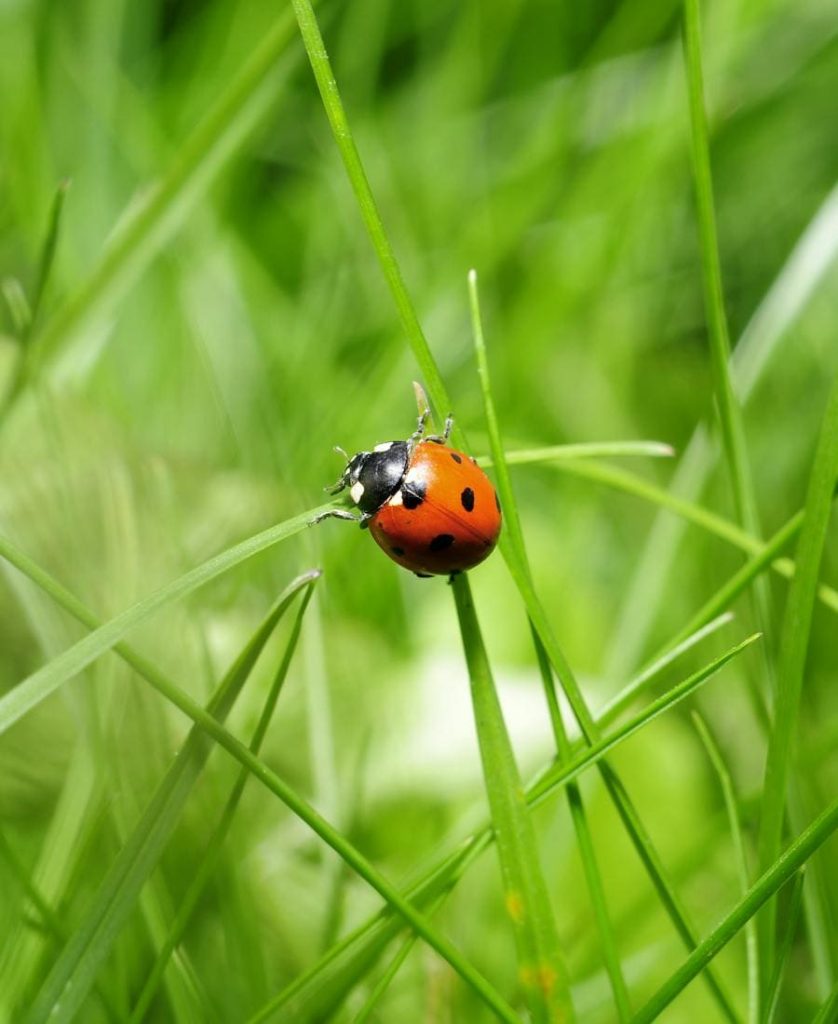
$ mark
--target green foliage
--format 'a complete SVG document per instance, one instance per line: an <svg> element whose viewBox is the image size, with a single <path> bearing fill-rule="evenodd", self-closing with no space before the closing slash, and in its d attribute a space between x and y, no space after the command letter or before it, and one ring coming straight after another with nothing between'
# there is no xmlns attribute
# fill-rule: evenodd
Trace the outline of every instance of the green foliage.
<svg viewBox="0 0 838 1024"><path fill-rule="evenodd" d="M0 10L0 961L0 1019L319 1022L549 1020L832 1020L838 989L835 634L837 546L832 516L838 423L834 337L838 203L834 97L838 92L838 33L828 0L567 5L356 0L351 4L172 3L56 5L33 0ZM331 446L356 450L413 429L412 379L496 479L506 514L502 550L452 589L442 580L417 580L388 561L363 532L332 520L307 529L340 465ZM527 996L528 957L546 958L562 980L555 1003ZM470 344L468 272L480 271L483 325L471 292L479 363ZM515 929L503 904L511 885L522 891L528 928ZM280 623L275 598L295 576L299 605Z"/></svg>

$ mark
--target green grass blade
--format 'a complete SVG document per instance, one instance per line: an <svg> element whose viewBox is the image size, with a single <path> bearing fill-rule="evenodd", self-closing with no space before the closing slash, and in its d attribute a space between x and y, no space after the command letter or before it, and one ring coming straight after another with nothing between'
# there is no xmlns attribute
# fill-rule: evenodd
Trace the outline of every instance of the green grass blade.
<svg viewBox="0 0 838 1024"><path fill-rule="evenodd" d="M154 869L182 813L183 807L212 749L198 726L193 726L183 746L112 865L94 897L81 925L77 928L48 975L27 1016L29 1024L70 1021L74 1018L133 908L142 887ZM302 587L309 587L318 576L308 573L293 581L282 593L218 686L205 711L208 715L223 721L241 691L261 651L292 600Z"/></svg>
<svg viewBox="0 0 838 1024"><path fill-rule="evenodd" d="M575 784L569 784L567 794L572 820L601 939L604 958L620 1020L628 1019L630 1009L626 984L623 976L612 925L607 909L604 889L579 789ZM522 530L501 441L492 392L479 301L476 271L471 270L468 279L473 338L493 460L498 477L506 530L512 539L512 544L522 565L528 570ZM536 629L532 627L531 632L558 753L563 762L569 761L570 749L554 685L554 681L548 657Z"/></svg>
<svg viewBox="0 0 838 1024"><path fill-rule="evenodd" d="M165 941L158 953L156 960L131 1013L130 1021L139 1024L145 1019L171 956L182 936L201 895L211 878L226 837L234 818L250 773L243 767L234 784L216 828L207 843L200 863L190 884L182 899ZM258 754L267 731L296 649L304 617L314 588L309 585L304 593L290 634L249 747L254 754Z"/></svg>
<svg viewBox="0 0 838 1024"><path fill-rule="evenodd" d="M348 121L321 32L310 0L291 0L303 41L332 131L359 207L360 212L385 278L395 302L409 344L419 367L436 412L445 415L452 407L447 391L430 349L404 281L394 250L387 235Z"/></svg>
<svg viewBox="0 0 838 1024"><path fill-rule="evenodd" d="M566 782L600 761L618 745L690 695L726 664L760 638L762 634L757 633L746 638L653 701L638 714L588 745L577 744L577 752L569 762L549 770L528 791L528 799L535 802L552 791L557 784Z"/></svg>
<svg viewBox="0 0 838 1024"><path fill-rule="evenodd" d="M829 522L838 467L838 381L835 381L828 401L809 479L804 515L797 554L797 569L789 590L780 640L777 694L773 726L769 738L761 811L758 849L760 869L766 871L779 852L788 789L792 746L796 734L802 686L821 560ZM761 956L761 986L764 991L772 975L776 919L776 903L771 899L759 920Z"/></svg>
<svg viewBox="0 0 838 1024"><path fill-rule="evenodd" d="M836 985L831 993L818 1010L812 1020L812 1024L832 1024L838 1016L838 985Z"/></svg>
<svg viewBox="0 0 838 1024"><path fill-rule="evenodd" d="M806 870L804 865L796 874L791 883L792 890L789 900L787 919L784 930L783 940L778 951L774 974L766 1000L764 1020L765 1024L773 1024L776 1017L783 981L787 971L795 934L800 918L802 903L802 896Z"/></svg>
<svg viewBox="0 0 838 1024"><path fill-rule="evenodd" d="M128 288L177 230L268 108L277 91L277 62L294 38L294 23L289 11L283 11L238 72L229 82L199 124L180 146L175 160L144 194L139 203L131 203L128 214L99 263L81 287L32 340L32 358L28 374L41 362L70 340L86 324L109 308Z"/></svg>
<svg viewBox="0 0 838 1024"><path fill-rule="evenodd" d="M215 556L149 595L91 633L38 670L0 699L0 734L93 661L115 645L129 631L169 604L183 597L244 561L305 529L311 518L331 504L294 517L253 536ZM50 593L50 581L37 567L4 538L0 538L0 555L32 578L40 576L40 584Z"/></svg>
<svg viewBox="0 0 838 1024"><path fill-rule="evenodd" d="M366 862L352 847L339 836L335 839L332 828L264 764L195 702L167 680L126 644L118 642L113 649L159 692L212 735L224 748L305 821L353 866L360 861L362 877ZM408 891L406 898L420 902L434 898L451 885L491 840L491 832L487 827ZM26 575L80 621L91 628L96 628L96 617L71 594L47 574L5 541L6 556ZM723 656L705 671L698 673L659 699L622 727L621 738L626 738L641 728L643 724L675 704L712 675L712 668L719 667L727 657ZM573 777L598 760L619 741L606 736L598 752L586 752L568 769L569 775L558 774L546 784L541 780L528 789L527 798L529 803L544 799L567 778ZM315 969L253 1017L253 1022L265 1020L273 1014L278 1006L286 1004L303 991L303 996L320 986ZM340 986L354 983L358 952L351 939L326 960L339 961L344 973ZM388 887L389 883L377 876L373 888ZM406 912L391 899L397 911L409 920L410 906ZM357 934L366 939L370 925L362 927ZM380 947L369 956L374 960ZM384 942L399 930L399 925ZM361 959L369 952L361 950Z"/></svg>
<svg viewBox="0 0 838 1024"><path fill-rule="evenodd" d="M31 315L23 340L27 341L36 327L46 288L52 269L57 247L65 199L70 186L70 179L64 179L57 187L51 208L48 227L42 248L30 305Z"/></svg>
<svg viewBox="0 0 838 1024"><path fill-rule="evenodd" d="M705 111L699 5L699 0L684 0L683 34L691 126L691 150L699 233L705 310L708 321L712 376L724 450L730 476L738 520L752 533L758 534L757 520L740 407L735 397L729 373L730 345L722 284L710 162L707 121Z"/></svg>
<svg viewBox="0 0 838 1024"><path fill-rule="evenodd" d="M619 953L608 908L607 899L580 788L575 782L567 782L566 796L593 910L599 934L605 968L608 976L619 1021L626 1021L632 1016L627 987L622 971ZM532 634L544 690L547 697L551 720L561 762L565 766L572 758L572 749L564 725L548 658L536 633L532 629Z"/></svg>
<svg viewBox="0 0 838 1024"><path fill-rule="evenodd" d="M415 945L417 937L415 933L411 933L402 943L398 951L374 986L369 995L353 1020L353 1024L365 1024L369 1019L392 981L406 960ZM429 909L429 913L433 913L442 902L443 896Z"/></svg>
<svg viewBox="0 0 838 1024"><path fill-rule="evenodd" d="M206 732L334 850L373 888L447 961L502 1020L518 1024L518 1017L494 988L427 920L351 843L240 741L226 730L214 717L125 644L115 643L114 650L163 696ZM72 594L5 540L2 549L5 557L79 620L95 630L97 625L95 616Z"/></svg>
<svg viewBox="0 0 838 1024"><path fill-rule="evenodd" d="M699 944L686 961L654 995L634 1017L633 1024L647 1024L657 1019L660 1014L738 932L753 915L759 910L830 837L838 825L838 800L833 803L795 839L780 857L761 876L711 934Z"/></svg>
<svg viewBox="0 0 838 1024"><path fill-rule="evenodd" d="M288 1019L312 1022L324 1019L375 960L383 948L400 931L401 923L388 909L371 918L329 951L319 962L292 983L252 1018L250 1024L258 1024L281 1010ZM596 764L623 740L636 733L646 724L683 700L712 678L716 671L750 641L745 641L674 687L625 723L619 732L606 735L594 749L579 741L571 745L571 759L564 765L548 767L526 789L527 804L532 807L554 795L559 788ZM456 883L474 861L494 839L491 827L487 825L458 850L427 871L405 895L419 905L434 899Z"/></svg>
<svg viewBox="0 0 838 1024"><path fill-rule="evenodd" d="M800 530L803 520L803 512L798 512L779 529L765 544L760 552L752 557L724 584L720 587L690 619L688 623L669 641L669 645L678 644L701 628L712 619L731 606L733 602L758 575L774 562L780 552L788 546Z"/></svg>
<svg viewBox="0 0 838 1024"><path fill-rule="evenodd" d="M749 874L744 840L733 782L718 745L700 714L694 711L692 715L693 721L719 780L730 829L737 872L743 894L749 889ZM745 926L745 934L748 974L748 1012L747 1019L750 1024L757 1024L759 1005L758 949L755 923L752 918Z"/></svg>
<svg viewBox="0 0 838 1024"><path fill-rule="evenodd" d="M682 654L689 650L702 640L734 620L733 613L728 612L715 618L680 642L669 647L659 658L652 661L645 667L602 708L597 717L597 725L601 728L617 719L636 699L639 695L647 691L665 669Z"/></svg>
<svg viewBox="0 0 838 1024"><path fill-rule="evenodd" d="M587 743L593 746L600 738L600 733L585 701L574 674L554 634L544 609L534 589L499 429L490 390L488 364L476 296L476 271L471 271L469 277L475 344L482 387L485 413L501 502L506 511L504 532L501 536L500 547L513 580L525 604L531 625L537 633ZM696 935L683 906L666 874L663 864L619 776L608 764L602 763L599 768L608 793L635 848L675 928L688 948L696 946ZM733 1022L737 1019L731 1002L713 973L708 971L707 982L725 1016ZM569 461L567 465L584 465Z"/></svg>
<svg viewBox="0 0 838 1024"><path fill-rule="evenodd" d="M504 456L507 463L522 465L565 460L595 458L628 457L671 458L676 454L674 448L662 441L619 441L574 443L510 451L506 451ZM491 456L483 456L477 460L482 467L490 467L494 464Z"/></svg>
<svg viewBox="0 0 838 1024"><path fill-rule="evenodd" d="M539 858L533 826L527 811L523 788L483 642L466 574L460 574L451 581L469 674L473 707L485 783L504 887L504 905L513 927L518 955L518 976L533 1020L537 1022L561 1022L574 1020L567 972L560 949L558 935Z"/></svg>
<svg viewBox="0 0 838 1024"><path fill-rule="evenodd" d="M758 555L763 551L764 543L725 518L654 485L634 474L620 468L603 463L581 460L561 460L551 463L556 469L615 488L672 512L689 522L752 555ZM822 583L818 588L818 599L832 611L838 612L838 591ZM772 569L789 580L795 574L794 562L788 558L779 558L772 563Z"/></svg>

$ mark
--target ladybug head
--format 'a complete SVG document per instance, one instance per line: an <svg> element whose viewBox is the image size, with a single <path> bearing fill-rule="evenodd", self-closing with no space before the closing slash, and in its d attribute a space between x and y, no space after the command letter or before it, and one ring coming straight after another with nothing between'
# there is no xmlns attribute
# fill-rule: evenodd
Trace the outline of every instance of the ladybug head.
<svg viewBox="0 0 838 1024"><path fill-rule="evenodd" d="M381 508L398 489L406 473L409 454L408 442L394 441L377 445L372 452L360 452L348 459L344 472L332 490L333 494L348 487L352 501L363 512L371 514Z"/></svg>

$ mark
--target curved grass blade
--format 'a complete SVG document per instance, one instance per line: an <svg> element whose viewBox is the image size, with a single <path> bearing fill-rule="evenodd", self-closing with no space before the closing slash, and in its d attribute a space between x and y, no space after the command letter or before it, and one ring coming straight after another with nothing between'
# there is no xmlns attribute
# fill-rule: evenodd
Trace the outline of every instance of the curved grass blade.
<svg viewBox="0 0 838 1024"><path fill-rule="evenodd" d="M142 887L156 866L166 844L181 816L186 801L213 748L201 729L195 725L102 882L81 924L75 931L48 975L26 1018L28 1024L68 1022L74 1018L133 908ZM306 573L295 580L284 590L217 687L204 712L214 719L223 721L235 702L262 650L292 600L301 589L312 585L320 573Z"/></svg>
<svg viewBox="0 0 838 1024"><path fill-rule="evenodd" d="M733 348L730 367L737 396L746 403L777 354L782 340L794 338L789 329L825 280L838 255L838 185L835 185L815 212ZM677 547L683 534L683 523L658 513L649 532L619 614L607 662L609 675L622 677L632 670L645 644L666 589ZM672 485L672 492L689 501L698 501L718 456L717 448L704 425L697 427L685 448Z"/></svg>
<svg viewBox="0 0 838 1024"><path fill-rule="evenodd" d="M829 838L838 826L838 800L836 800L794 840L786 850L754 884L712 933L698 945L683 964L633 1018L632 1024L648 1024L658 1018L661 1013L737 933L744 925L794 874Z"/></svg>
<svg viewBox="0 0 838 1024"><path fill-rule="evenodd" d="M20 862L2 831L0 829L0 856L10 867L38 914L38 926L58 945L67 941L68 936L61 920L34 883L24 865ZM109 1019L116 1022L121 1018L108 994L97 981L95 988L96 994L100 999Z"/></svg>
<svg viewBox="0 0 838 1024"><path fill-rule="evenodd" d="M802 896L806 870L805 865L795 875L791 883L792 889L790 897L784 935L777 957L775 970L766 1001L764 1020L765 1024L772 1024L776 1017L782 985L787 969L796 930L799 922L802 903Z"/></svg>
<svg viewBox="0 0 838 1024"><path fill-rule="evenodd" d="M405 939L394 957L374 986L367 999L353 1019L353 1024L364 1024L368 1021L390 984L409 955L418 939L415 933L411 933ZM444 893L429 909L429 913L434 913L444 898Z"/></svg>
<svg viewBox="0 0 838 1024"><path fill-rule="evenodd" d="M727 612L712 620L680 642L672 645L658 658L652 661L613 698L602 708L596 719L597 725L601 728L613 721L634 702L639 695L647 690L663 670L682 654L719 629L733 621L733 613Z"/></svg>
<svg viewBox="0 0 838 1024"><path fill-rule="evenodd" d="M437 412L446 414L452 407L447 391L430 349L404 281L395 253L386 232L355 142L348 121L321 32L310 0L291 0L301 35L334 137L342 159L362 217L386 281L393 296L407 338Z"/></svg>
<svg viewBox="0 0 838 1024"><path fill-rule="evenodd" d="M760 867L764 872L775 859L779 850L788 791L792 745L796 732L802 686L821 560L829 522L838 467L838 378L828 400L808 484L803 523L797 553L797 571L789 588L780 641L777 693L773 727L769 735L758 847ZM773 974L776 921L776 903L771 899L758 920L761 952L761 987L764 993Z"/></svg>
<svg viewBox="0 0 838 1024"><path fill-rule="evenodd" d="M202 718L202 709L160 675L154 667L124 643L114 645L114 651L154 687L195 721L204 721L205 727L215 734L228 752L249 769L267 788L281 799L296 799L294 794L242 745L211 719ZM337 964L336 972L344 978L334 986L344 993L358 976L357 964L374 962L381 950L402 927L401 922L382 911L373 922L360 928L325 958L327 964ZM491 840L491 833L487 828L472 839L464 848L448 858L407 893L407 897L420 903L437 895L454 882ZM5 557L82 623L94 630L98 624L96 618L81 602L8 542L3 542ZM316 967L282 993L253 1018L254 1022L266 1019L279 1007L299 998L303 1004L310 998L319 999L322 988ZM648 712L656 716L685 695L684 688L676 687L672 698L665 694ZM640 729L648 714L644 710L624 727L624 737ZM543 800L563 779L557 778L550 786L541 785L537 796ZM587 763L595 763L598 758L585 755L582 763L576 765L576 771L582 771ZM367 941L374 924L378 928L372 943ZM534 785L527 794L531 803L536 795ZM361 940L368 945L359 952L356 946ZM630 684L631 698L635 698L634 684ZM669 660L661 660L661 669L668 666ZM712 672L706 672L704 679L709 679ZM315 1014L310 1020L323 1019Z"/></svg>
<svg viewBox="0 0 838 1024"><path fill-rule="evenodd" d="M605 963L620 1020L627 1020L629 1013L628 991L623 977L612 924L607 910L603 886L579 790L573 783L567 788L567 798L602 945ZM471 270L468 278L473 337L493 457L496 461L502 505L505 510L506 527L522 566L529 572L520 522L501 443L500 435L494 409L479 302L476 271ZM558 754L564 763L569 759L570 750L560 710L549 659L537 631L530 620L533 641Z"/></svg>
<svg viewBox="0 0 838 1024"><path fill-rule="evenodd" d="M144 598L106 623L93 628L93 632L43 666L0 699L0 734L93 661L115 645L126 633L164 607L183 597L244 561L305 529L312 517L333 505L333 502L294 517L253 536L215 556ZM7 540L0 536L0 555L30 576L35 572L45 584L48 578Z"/></svg>
<svg viewBox="0 0 838 1024"><path fill-rule="evenodd" d="M836 985L831 993L818 1010L812 1020L812 1024L832 1024L838 1015L838 985Z"/></svg>
<svg viewBox="0 0 838 1024"><path fill-rule="evenodd" d="M131 1013L130 1022L138 1024L144 1020L174 950L181 939L200 897L211 878L226 837L232 823L250 773L243 767L234 784L216 828L207 843L201 861L181 902L164 943L158 952L156 960ZM310 584L305 590L282 658L278 667L249 747L254 754L258 754L267 731L296 649L304 617L314 589Z"/></svg>
<svg viewBox="0 0 838 1024"><path fill-rule="evenodd" d="M316 964L283 990L252 1018L249 1024L260 1024L281 1010L284 1018L313 1024L327 1018L363 974L369 970L386 945L404 926L387 908L374 916L335 946ZM527 806L537 806L555 794L559 788L596 764L620 743L703 686L729 660L757 637L755 636L736 646L670 690L630 719L616 732L606 735L594 749L579 741L571 745L572 757L567 763L545 769L526 787ZM491 827L486 825L458 850L430 869L405 894L414 904L424 905L452 887L494 839Z"/></svg>
<svg viewBox="0 0 838 1024"><path fill-rule="evenodd" d="M488 364L477 302L476 272L472 270L469 277L475 344L486 419L502 505L506 511L504 532L501 536L500 547L513 580L525 604L531 625L538 637L559 680L586 742L593 746L602 736L588 708L573 672L559 645L533 584L498 424L490 389ZM691 949L697 942L695 931L677 894L667 876L662 862L620 778L609 764L601 763L599 769L608 793L665 909L686 946ZM708 971L706 981L724 1014L731 1021L738 1019L732 1003L713 972Z"/></svg>
<svg viewBox="0 0 838 1024"><path fill-rule="evenodd" d="M483 642L466 574L459 574L451 582L469 674L473 707L485 783L504 887L504 905L513 927L518 957L518 976L533 1020L539 1024L572 1021L574 1017L567 974L538 853L532 822L527 812L523 788Z"/></svg>
<svg viewBox="0 0 838 1024"><path fill-rule="evenodd" d="M719 779L730 829L737 872L743 894L747 891L749 884L748 865L737 802L732 780L719 748L702 717L698 712L693 711L692 718L712 765ZM757 935L754 921L750 920L745 926L745 931L748 977L748 1024L756 1024L759 1011L759 992Z"/></svg>
<svg viewBox="0 0 838 1024"><path fill-rule="evenodd" d="M608 975L619 1021L627 1021L631 1014L630 1001L610 916L608 912L607 900L593 841L590 831L580 788L575 782L569 781L566 787L566 796L593 910L599 932L605 969ZM547 698L552 725L561 763L566 764L572 757L571 746L564 725L548 658L537 634L533 629L532 634L544 690Z"/></svg>
<svg viewBox="0 0 838 1024"><path fill-rule="evenodd" d="M179 147L176 159L136 204L132 203L129 212L98 265L80 288L32 341L32 360L26 375L31 375L38 363L51 355L87 323L122 295L177 230L268 108L276 93L278 60L294 38L294 24L289 11L283 11L195 129Z"/></svg>
<svg viewBox="0 0 838 1024"><path fill-rule="evenodd" d="M215 718L126 644L116 643L113 650L134 668L156 690L197 724L330 846L373 888L446 960L501 1019L516 1024L520 1024L519 1019L493 986L464 958L452 944L435 930L421 913L339 832L240 741L226 730ZM97 624L95 616L73 595L7 541L2 541L3 555L80 621L94 629Z"/></svg>
<svg viewBox="0 0 838 1024"><path fill-rule="evenodd" d="M610 486L640 498L668 511L752 555L759 555L764 549L763 543L725 518L665 490L626 470L606 464L581 460L559 460L551 464L558 470ZM819 600L832 611L838 612L838 591L821 583L817 592ZM772 568L787 579L794 577L795 563L790 558L779 558L772 563ZM510 462L516 462L515 453L510 453Z"/></svg>

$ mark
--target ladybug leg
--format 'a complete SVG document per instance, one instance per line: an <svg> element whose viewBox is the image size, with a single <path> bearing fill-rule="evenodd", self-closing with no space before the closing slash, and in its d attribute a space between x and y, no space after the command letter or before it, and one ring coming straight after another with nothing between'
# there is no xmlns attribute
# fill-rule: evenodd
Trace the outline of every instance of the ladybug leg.
<svg viewBox="0 0 838 1024"><path fill-rule="evenodd" d="M454 419L453 414L449 414L446 419L443 434L441 435L428 435L424 440L440 444L445 444L448 440L453 427Z"/></svg>
<svg viewBox="0 0 838 1024"><path fill-rule="evenodd" d="M336 445L333 449L335 452L343 457L347 465L340 477L333 485L323 488L328 494L337 494L347 486L348 482L348 466L350 459L347 453L341 447Z"/></svg>
<svg viewBox="0 0 838 1024"><path fill-rule="evenodd" d="M346 510L340 509L330 509L320 513L309 521L308 525L312 526L328 518L336 518L344 520L358 523L365 528L367 520L372 517L367 513L360 513L356 514Z"/></svg>
<svg viewBox="0 0 838 1024"><path fill-rule="evenodd" d="M430 413L430 409L425 409L419 417L417 424L417 428L408 440L408 444L412 447L422 439L424 435L427 422Z"/></svg>

